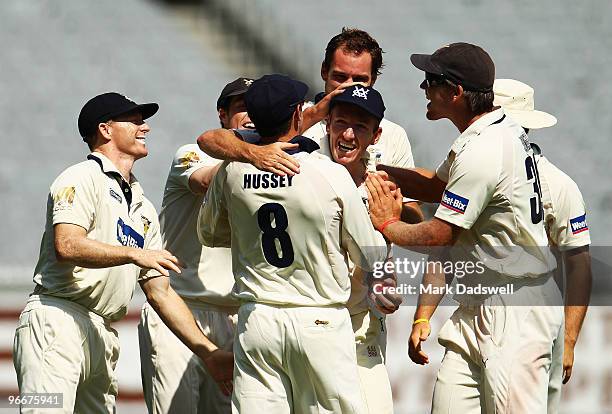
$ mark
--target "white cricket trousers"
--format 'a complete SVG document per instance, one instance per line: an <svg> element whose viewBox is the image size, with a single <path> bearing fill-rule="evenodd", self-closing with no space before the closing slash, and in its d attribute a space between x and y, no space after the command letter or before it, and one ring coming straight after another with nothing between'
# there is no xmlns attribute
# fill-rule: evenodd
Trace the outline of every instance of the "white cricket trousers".
<svg viewBox="0 0 612 414"><path fill-rule="evenodd" d="M549 412L549 406L559 406L553 400L560 398L559 392L549 402L550 385L557 382L561 374L564 313L560 295L553 279L549 278L545 283L520 287L511 297L491 296L482 303L471 305L461 304L439 332L439 342L447 349L439 370L433 396L432 414L481 414L544 414Z"/></svg>
<svg viewBox="0 0 612 414"><path fill-rule="evenodd" d="M203 362L173 334L149 304L145 303L142 309L140 322L138 326L142 380L145 399L149 414L231 414L231 398L223 394L218 386L205 369ZM237 309L219 307L199 301L184 298L202 332L220 348L228 351L232 351Z"/></svg>
<svg viewBox="0 0 612 414"><path fill-rule="evenodd" d="M390 382L385 364L387 335L385 321L385 316L373 310L368 310L350 316L355 339L358 369L361 389L369 414L393 414L393 400Z"/></svg>
<svg viewBox="0 0 612 414"><path fill-rule="evenodd" d="M348 310L344 307L278 307L247 302L239 308L237 334L234 346L235 361L234 374L234 392L232 398L232 412L236 414L310 414L314 413L361 414L366 412L360 389L356 360L355 343Z"/></svg>
<svg viewBox="0 0 612 414"><path fill-rule="evenodd" d="M20 393L63 393L63 409L22 409L21 413L114 413L116 396L118 391L114 370L119 356L119 341L117 333L102 317L71 301L46 295L32 295L21 314L14 338L13 357Z"/></svg>

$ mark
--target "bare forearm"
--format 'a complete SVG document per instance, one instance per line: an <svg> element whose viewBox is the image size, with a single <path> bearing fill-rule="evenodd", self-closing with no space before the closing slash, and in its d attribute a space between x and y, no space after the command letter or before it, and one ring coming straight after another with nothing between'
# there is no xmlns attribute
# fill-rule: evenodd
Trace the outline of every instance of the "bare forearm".
<svg viewBox="0 0 612 414"><path fill-rule="evenodd" d="M86 238L64 238L56 241L56 255L59 261L69 263L76 266L87 268L102 268L122 265L134 262L134 258L139 249L123 246L114 246L94 240Z"/></svg>
<svg viewBox="0 0 612 414"><path fill-rule="evenodd" d="M587 247L579 248L563 252L563 257L566 273L565 317L565 342L574 345L578 338L587 311L590 298L592 279L590 260L590 255Z"/></svg>
<svg viewBox="0 0 612 414"><path fill-rule="evenodd" d="M201 150L213 157L222 160L248 162L249 150L252 145L240 140L231 130L223 129L218 129L205 132L198 137L197 143Z"/></svg>
<svg viewBox="0 0 612 414"><path fill-rule="evenodd" d="M405 247L415 251L426 253L430 252L430 247L445 246L452 244L454 237L453 230L450 225L440 223L440 220L434 219L416 224L410 224L402 222L393 223L387 226L384 230L384 236L390 241L402 247Z"/></svg>
<svg viewBox="0 0 612 414"><path fill-rule="evenodd" d="M436 203L440 201L446 184L437 177L434 171L421 168L412 168L408 169L385 165L376 167L387 172L401 189L403 195L410 198L426 202Z"/></svg>
<svg viewBox="0 0 612 414"><path fill-rule="evenodd" d="M446 292L444 288L452 283L453 275L445 275L442 270L444 267L435 265L436 261L442 262L442 258L431 257L428 262L428 265L423 277L422 284L423 287L431 287L431 293L424 292L419 294L418 304L414 316L414 320L421 319L431 319L440 302L446 294L439 292ZM435 264L431 267L429 264Z"/></svg>
<svg viewBox="0 0 612 414"><path fill-rule="evenodd" d="M321 110L319 108L316 104L307 108L303 112L303 119L300 131L298 132L303 133L311 127L325 118L327 114L327 111Z"/></svg>
<svg viewBox="0 0 612 414"><path fill-rule="evenodd" d="M207 357L218 348L218 347L205 336L197 325L191 312L182 299L176 293L170 286L166 290L151 288L146 284L154 281L151 280L140 283L147 297L147 300L169 329L192 351L203 359Z"/></svg>

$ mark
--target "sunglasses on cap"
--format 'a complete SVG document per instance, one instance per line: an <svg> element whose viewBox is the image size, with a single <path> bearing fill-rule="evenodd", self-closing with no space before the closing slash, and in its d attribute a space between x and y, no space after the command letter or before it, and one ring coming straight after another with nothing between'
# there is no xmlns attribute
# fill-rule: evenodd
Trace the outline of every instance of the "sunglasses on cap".
<svg viewBox="0 0 612 414"><path fill-rule="evenodd" d="M427 72L425 72L425 80L420 84L420 88L422 89L426 89L429 87L439 86L442 85L447 84L447 78L443 75L438 75L433 73Z"/></svg>

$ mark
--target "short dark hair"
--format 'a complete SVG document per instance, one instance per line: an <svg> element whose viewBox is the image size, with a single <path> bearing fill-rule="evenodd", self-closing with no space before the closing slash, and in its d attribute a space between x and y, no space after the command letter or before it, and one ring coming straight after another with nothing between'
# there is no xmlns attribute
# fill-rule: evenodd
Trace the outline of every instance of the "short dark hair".
<svg viewBox="0 0 612 414"><path fill-rule="evenodd" d="M334 54L339 48L357 55L367 51L371 55L372 61L371 74L373 81L382 73L383 63L382 55L384 52L379 45L377 41L366 32L360 29L343 27L342 32L334 36L327 45L325 52L325 56L323 66L327 68L331 66Z"/></svg>
<svg viewBox="0 0 612 414"><path fill-rule="evenodd" d="M277 138L281 136L286 134L290 129L293 118L293 113L287 120L273 127L269 128L259 128L256 123L254 123L257 131L261 137L266 138Z"/></svg>
<svg viewBox="0 0 612 414"><path fill-rule="evenodd" d="M470 109L473 114L482 114L491 111L493 107L494 95L493 91L484 92L467 90L464 87L463 93ZM451 87L457 88L457 84L452 81L445 79L446 84Z"/></svg>

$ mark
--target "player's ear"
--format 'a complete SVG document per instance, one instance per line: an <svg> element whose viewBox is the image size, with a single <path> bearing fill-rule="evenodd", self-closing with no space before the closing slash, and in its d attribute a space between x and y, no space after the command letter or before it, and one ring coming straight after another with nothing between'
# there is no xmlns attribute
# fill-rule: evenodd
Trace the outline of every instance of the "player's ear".
<svg viewBox="0 0 612 414"><path fill-rule="evenodd" d="M323 61L321 65L321 77L324 82L327 82L328 78L328 71L329 69L325 63L325 61Z"/></svg>
<svg viewBox="0 0 612 414"><path fill-rule="evenodd" d="M379 140L382 133L382 128L379 126L373 136L372 139L371 145L377 144Z"/></svg>
<svg viewBox="0 0 612 414"><path fill-rule="evenodd" d="M110 140L112 131L112 122L104 122L98 124L98 133L103 137L108 140Z"/></svg>
<svg viewBox="0 0 612 414"><path fill-rule="evenodd" d="M227 114L227 113L224 108L219 108L218 111L218 116L222 127L225 128L229 124L229 120Z"/></svg>

